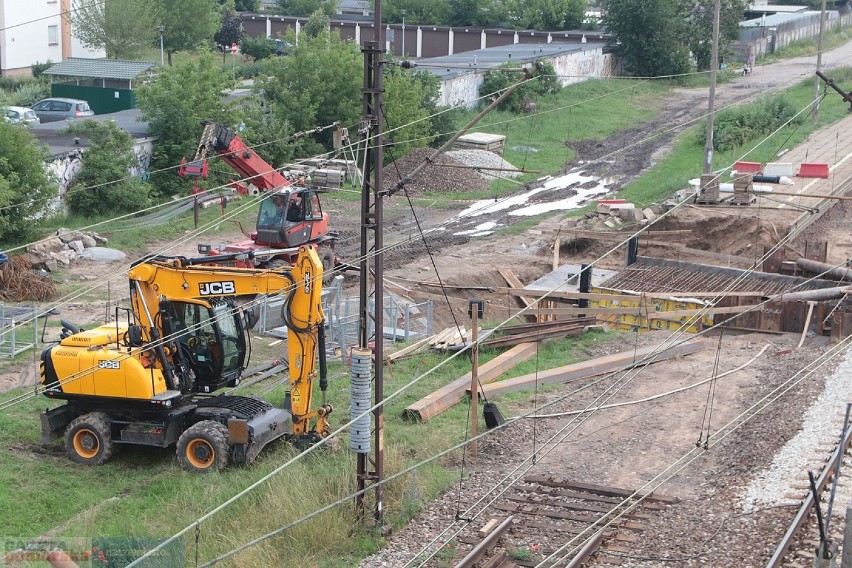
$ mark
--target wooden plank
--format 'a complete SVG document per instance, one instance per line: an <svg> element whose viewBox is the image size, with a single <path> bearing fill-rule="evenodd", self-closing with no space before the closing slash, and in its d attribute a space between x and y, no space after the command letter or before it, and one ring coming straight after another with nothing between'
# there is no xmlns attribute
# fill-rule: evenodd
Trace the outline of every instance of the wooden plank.
<svg viewBox="0 0 852 568"><path fill-rule="evenodd" d="M459 402L463 399L470 385L471 373L466 373L465 375L407 407L404 411L404 417L422 420L427 420ZM513 348L483 364L479 368L479 379L483 387L517 364L534 356L536 352L536 343L524 343Z"/></svg>
<svg viewBox="0 0 852 568"><path fill-rule="evenodd" d="M429 343L430 343L435 336L424 338L406 347L392 353L385 357L386 361L392 362L407 356L425 347Z"/></svg>
<svg viewBox="0 0 852 568"><path fill-rule="evenodd" d="M626 351L565 366L504 380L493 384L483 385L482 389L486 398L503 394L532 388L536 385L553 384L576 380L657 362L698 351L704 348L707 342L703 341L694 341L659 350L657 347L651 346L632 351Z"/></svg>

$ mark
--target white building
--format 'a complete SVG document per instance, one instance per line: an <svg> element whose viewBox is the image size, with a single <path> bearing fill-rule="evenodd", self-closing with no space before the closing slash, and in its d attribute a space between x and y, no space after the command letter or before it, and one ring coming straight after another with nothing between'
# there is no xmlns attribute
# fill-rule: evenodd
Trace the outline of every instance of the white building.
<svg viewBox="0 0 852 568"><path fill-rule="evenodd" d="M70 56L97 58L106 56L104 50L90 50L82 46L73 36L69 19L63 16L71 10L71 0L0 0L0 75L28 75L31 71L30 65L49 61L58 62Z"/></svg>

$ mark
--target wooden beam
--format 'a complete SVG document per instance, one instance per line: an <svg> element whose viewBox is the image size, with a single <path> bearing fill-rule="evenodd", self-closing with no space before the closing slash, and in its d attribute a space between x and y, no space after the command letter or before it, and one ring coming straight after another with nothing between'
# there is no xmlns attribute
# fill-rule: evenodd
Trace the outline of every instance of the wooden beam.
<svg viewBox="0 0 852 568"><path fill-rule="evenodd" d="M562 383L645 365L696 352L704 348L707 342L703 341L694 341L659 350L654 346L642 348L634 351L626 351L536 373L524 375L487 385L483 385L482 390L486 398L527 389L540 385Z"/></svg>
<svg viewBox="0 0 852 568"><path fill-rule="evenodd" d="M413 419L426 420L440 413L461 401L470 386L471 372L464 375L404 409L403 416ZM480 365L479 372L479 380L483 385L494 380L502 374L519 363L529 359L536 354L536 343L524 343L505 352L484 364Z"/></svg>

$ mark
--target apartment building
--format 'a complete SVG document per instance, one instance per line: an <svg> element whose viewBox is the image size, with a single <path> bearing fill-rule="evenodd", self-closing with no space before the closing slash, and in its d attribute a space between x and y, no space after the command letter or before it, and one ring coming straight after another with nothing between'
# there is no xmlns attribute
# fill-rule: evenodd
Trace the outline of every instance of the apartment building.
<svg viewBox="0 0 852 568"><path fill-rule="evenodd" d="M0 75L27 75L31 73L31 65L49 61L58 62L70 56L96 58L105 56L104 50L88 50L74 37L69 19L65 16L71 9L72 0L0 0Z"/></svg>

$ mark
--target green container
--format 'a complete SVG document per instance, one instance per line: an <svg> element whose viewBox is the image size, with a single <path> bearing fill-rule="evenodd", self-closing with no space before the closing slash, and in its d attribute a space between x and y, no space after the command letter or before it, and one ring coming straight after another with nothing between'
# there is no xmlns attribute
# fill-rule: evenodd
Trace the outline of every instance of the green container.
<svg viewBox="0 0 852 568"><path fill-rule="evenodd" d="M51 87L51 93L53 97L59 97L79 99L87 101L95 114L105 114L135 108L136 104L136 92L128 89L94 87L63 83L54 83Z"/></svg>

